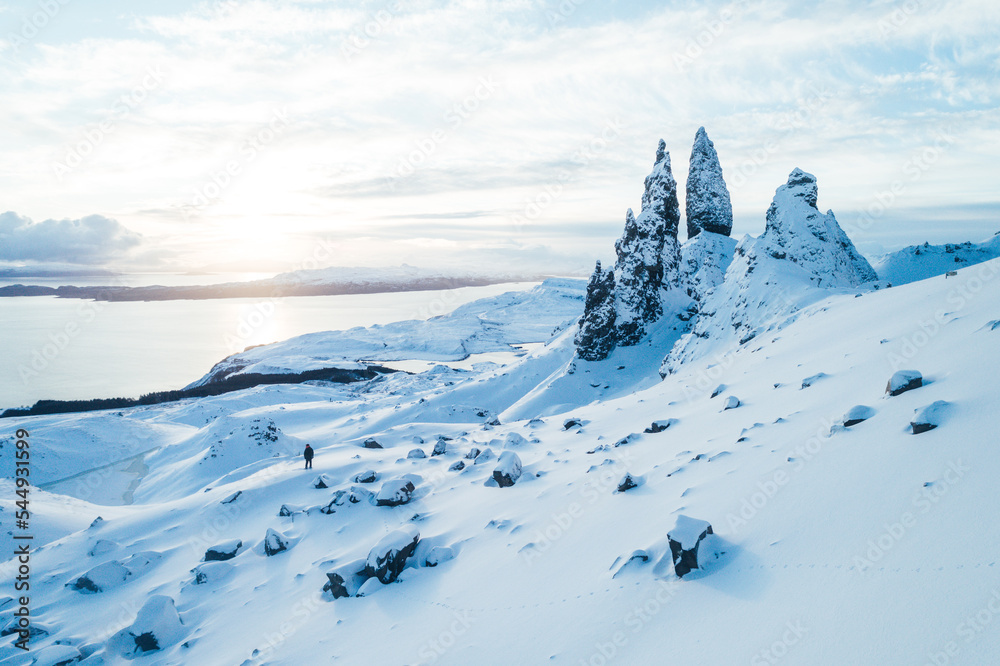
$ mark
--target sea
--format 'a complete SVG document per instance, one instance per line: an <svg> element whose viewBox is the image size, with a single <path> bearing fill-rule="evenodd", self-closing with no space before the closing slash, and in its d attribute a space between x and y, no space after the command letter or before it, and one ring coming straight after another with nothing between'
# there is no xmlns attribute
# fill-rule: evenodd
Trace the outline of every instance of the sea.
<svg viewBox="0 0 1000 666"><path fill-rule="evenodd" d="M202 377L218 361L247 347L277 341L312 332L345 329L441 315L471 301L511 291L531 289L538 282L521 282L443 290L350 295L289 297L278 299L231 299L140 302L102 302L49 296L0 298L0 408L29 406L41 399L65 400L138 396L155 391L179 389ZM213 280L203 276L154 274L125 276L113 278L0 280L0 286L11 283L89 286L110 284L175 286L247 280L268 276L230 275ZM426 364L418 361L410 366L400 362L401 369L415 370Z"/></svg>

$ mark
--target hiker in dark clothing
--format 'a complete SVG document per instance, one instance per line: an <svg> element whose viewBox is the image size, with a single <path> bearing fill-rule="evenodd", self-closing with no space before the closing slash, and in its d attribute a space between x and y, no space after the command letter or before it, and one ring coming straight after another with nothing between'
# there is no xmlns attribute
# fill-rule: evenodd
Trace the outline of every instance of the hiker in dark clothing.
<svg viewBox="0 0 1000 666"><path fill-rule="evenodd" d="M312 461L314 456L314 452L311 445L307 444L304 451L305 465L305 469L312 469Z"/></svg>

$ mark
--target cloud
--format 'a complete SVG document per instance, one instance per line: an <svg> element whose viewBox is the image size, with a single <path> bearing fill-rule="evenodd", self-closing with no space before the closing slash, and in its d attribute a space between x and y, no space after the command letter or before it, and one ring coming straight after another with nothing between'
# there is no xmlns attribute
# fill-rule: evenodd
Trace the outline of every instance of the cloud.
<svg viewBox="0 0 1000 666"><path fill-rule="evenodd" d="M15 261L61 262L93 265L124 258L128 252L142 244L142 236L132 231L113 219L99 215L92 215L78 219L46 220L36 223L30 219L9 211L0 215L0 260Z"/></svg>

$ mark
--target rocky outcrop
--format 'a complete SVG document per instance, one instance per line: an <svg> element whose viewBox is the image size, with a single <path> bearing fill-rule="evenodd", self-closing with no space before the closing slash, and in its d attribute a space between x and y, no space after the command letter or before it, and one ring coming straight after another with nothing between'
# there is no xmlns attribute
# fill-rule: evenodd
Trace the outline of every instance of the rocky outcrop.
<svg viewBox="0 0 1000 666"><path fill-rule="evenodd" d="M733 216L731 200L713 142L709 139L704 127L697 130L691 154L686 189L686 213L688 239L693 238L705 231L728 237L731 233Z"/></svg>
<svg viewBox="0 0 1000 666"><path fill-rule="evenodd" d="M671 171L670 156L662 139L659 143L653 169L646 179L641 211L637 218L629 209L623 234L615 245L617 261L614 271L616 278L616 321L618 344L625 346L637 344L646 333L648 325L658 320L663 315L660 288L678 285L679 279L680 249L677 237L680 213L675 180Z"/></svg>
<svg viewBox="0 0 1000 666"><path fill-rule="evenodd" d="M588 361L599 361L605 359L615 347L617 343L615 292L615 279L613 271L602 271L601 262L597 260L595 269L588 283L583 317L579 321L579 330L574 340L579 357Z"/></svg>
<svg viewBox="0 0 1000 666"><path fill-rule="evenodd" d="M394 582L406 565L406 561L414 552L419 541L419 532L414 526L408 525L385 536L373 547L368 556L363 573L368 578L377 578L381 583L386 584Z"/></svg>

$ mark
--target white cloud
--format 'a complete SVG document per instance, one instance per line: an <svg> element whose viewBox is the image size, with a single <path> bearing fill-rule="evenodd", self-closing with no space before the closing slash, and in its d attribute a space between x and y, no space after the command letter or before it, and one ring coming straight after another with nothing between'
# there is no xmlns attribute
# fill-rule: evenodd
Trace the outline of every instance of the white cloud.
<svg viewBox="0 0 1000 666"><path fill-rule="evenodd" d="M78 219L46 220L36 223L9 210L0 215L0 261L58 262L95 265L121 259L142 243L142 237L114 220L97 214Z"/></svg>

